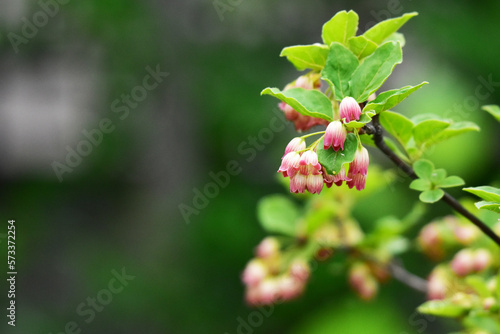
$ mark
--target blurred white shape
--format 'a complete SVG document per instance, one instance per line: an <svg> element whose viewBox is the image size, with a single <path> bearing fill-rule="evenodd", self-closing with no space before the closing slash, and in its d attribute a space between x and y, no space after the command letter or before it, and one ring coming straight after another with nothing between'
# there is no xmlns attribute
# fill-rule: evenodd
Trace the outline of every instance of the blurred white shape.
<svg viewBox="0 0 500 334"><path fill-rule="evenodd" d="M2 158L0 162L0 171L8 177L27 173L25 172L54 176L51 164L54 160L64 161L66 153L65 147L73 144L82 138L82 131L100 116L93 110L102 95L98 94L100 83L97 67L91 57L86 58L72 55L55 57L49 56L39 60L27 62L27 59L12 57L1 62L0 73L0 152Z"/></svg>
<svg viewBox="0 0 500 334"><path fill-rule="evenodd" d="M20 23L20 19L27 14L28 4L27 0L0 0L0 24L8 26L16 26Z"/></svg>

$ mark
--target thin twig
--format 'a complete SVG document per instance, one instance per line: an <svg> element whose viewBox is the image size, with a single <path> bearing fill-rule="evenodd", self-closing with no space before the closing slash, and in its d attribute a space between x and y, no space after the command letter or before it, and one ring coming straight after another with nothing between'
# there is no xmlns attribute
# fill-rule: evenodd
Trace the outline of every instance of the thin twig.
<svg viewBox="0 0 500 334"><path fill-rule="evenodd" d="M363 129L364 133L368 134L372 134L376 146L388 157L403 171L410 177L414 179L418 178L412 167L408 165L397 156L385 143L383 139L383 129L379 122L378 115L375 115L371 123L367 124ZM499 246L500 246L500 237L485 224L463 206L452 196L449 193L445 192L442 200L455 210L474 224Z"/></svg>

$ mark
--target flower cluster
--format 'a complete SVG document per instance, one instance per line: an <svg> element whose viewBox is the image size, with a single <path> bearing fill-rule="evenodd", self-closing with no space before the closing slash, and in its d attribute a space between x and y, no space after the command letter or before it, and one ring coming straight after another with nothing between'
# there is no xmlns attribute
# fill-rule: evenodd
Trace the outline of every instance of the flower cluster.
<svg viewBox="0 0 500 334"><path fill-rule="evenodd" d="M263 240L256 248L256 258L252 259L247 265L242 275L242 280L246 287L246 300L249 305L258 305L271 304L278 301L291 300L301 295L309 278L310 270L308 263L301 259L294 259L290 262L286 262L280 250L280 245L277 239L269 237Z"/></svg>
<svg viewBox="0 0 500 334"><path fill-rule="evenodd" d="M301 114L295 110L289 105L284 102L279 103L279 107L284 113L286 119L293 122L297 131L305 131L316 125L326 125L329 123L326 120L309 116L306 116ZM320 75L316 73L317 74L312 74L301 76L296 80L285 87L284 91L294 88L313 89L319 90L321 86Z"/></svg>
<svg viewBox="0 0 500 334"><path fill-rule="evenodd" d="M284 177L290 177L290 191L294 193L303 193L307 190L311 193L319 194L325 184L329 188L334 184L340 187L345 181L351 190L354 186L358 190L363 190L365 187L367 171L369 160L368 152L363 146L359 147L355 154L354 160L349 165L348 173L344 164L338 173L334 175L329 174L323 166L318 162L318 156L316 152L318 140L307 150L304 138L294 138L287 146L278 172L282 173ZM362 111L358 103L351 97L346 97L341 102L339 108L339 115L340 119L328 123L323 138L323 149L327 151L330 147L336 152L343 151L348 132L346 123L360 118ZM309 87L310 81L310 76L299 77L294 83L295 87L301 84L303 88Z"/></svg>

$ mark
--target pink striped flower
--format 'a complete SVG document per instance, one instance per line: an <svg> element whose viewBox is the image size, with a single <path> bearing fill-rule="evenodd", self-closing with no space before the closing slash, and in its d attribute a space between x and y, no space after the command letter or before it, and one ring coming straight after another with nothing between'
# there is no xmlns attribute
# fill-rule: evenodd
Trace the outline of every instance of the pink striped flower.
<svg viewBox="0 0 500 334"><path fill-rule="evenodd" d="M361 173L361 174L366 176L367 175L367 171L369 164L369 156L368 152L365 147L362 146L361 149L358 149L355 154L354 160L350 163L350 166L349 173L353 175L356 174Z"/></svg>
<svg viewBox="0 0 500 334"><path fill-rule="evenodd" d="M359 120L360 117L362 112L360 107L358 103L354 98L350 97L345 97L341 102L339 108L340 116L340 120L345 119L345 122L348 123L353 120Z"/></svg>
<svg viewBox="0 0 500 334"><path fill-rule="evenodd" d="M346 139L347 133L346 129L340 121L337 120L330 123L327 128L325 133L324 142L324 149L327 150L331 145L336 153L340 149L344 150L344 144Z"/></svg>
<svg viewBox="0 0 500 334"><path fill-rule="evenodd" d="M284 156L281 165L277 171L283 173L283 176L286 177L288 176L291 177L296 174L299 169L300 165L299 164L301 160L301 156L299 153L295 152L290 152Z"/></svg>
<svg viewBox="0 0 500 334"><path fill-rule="evenodd" d="M350 179L346 174L346 171L344 166L343 164L340 170L337 174L333 176L333 181L337 186L341 186L344 180L345 181L351 181L351 177Z"/></svg>
<svg viewBox="0 0 500 334"><path fill-rule="evenodd" d="M297 138L293 138L286 147L285 152L282 158L286 155L291 152L296 152L307 149L306 148L306 144L304 139L299 137L295 137Z"/></svg>
<svg viewBox="0 0 500 334"><path fill-rule="evenodd" d="M346 182L346 183L351 190L354 186L359 191L363 190L365 188L366 180L366 175L359 173L353 175L350 170L347 177L351 179L350 180Z"/></svg>
<svg viewBox="0 0 500 334"><path fill-rule="evenodd" d="M294 193L304 193L306 189L311 193L320 193L323 186L322 166L319 164L316 152L310 150L303 153L300 158L298 172L289 173L287 170L287 175L290 176L290 191Z"/></svg>

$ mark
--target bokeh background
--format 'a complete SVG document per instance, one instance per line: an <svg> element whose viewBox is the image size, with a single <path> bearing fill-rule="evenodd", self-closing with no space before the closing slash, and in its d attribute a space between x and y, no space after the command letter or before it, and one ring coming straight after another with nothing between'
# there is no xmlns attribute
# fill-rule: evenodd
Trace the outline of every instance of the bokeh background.
<svg viewBox="0 0 500 334"><path fill-rule="evenodd" d="M493 184L499 180L499 125L478 106L500 102L500 83L492 88L488 97L475 94L482 78L500 82L499 1L389 1L260 1L70 0L20 44L13 48L12 33L22 36L23 27L51 1L0 0L0 227L0 298L3 311L7 307L6 264L7 219L16 219L17 327L7 326L5 314L0 317L1 333L65 333L65 326L74 320L82 333L296 333L443 333L456 328L452 322L424 318L413 311L425 298L395 281L385 285L376 301L360 303L347 288L345 276L334 276L325 264L316 271L303 298L265 311L246 307L239 276L255 245L266 235L256 220L255 208L259 198L268 194L285 192L275 175L283 149L294 133L292 124L256 150L254 159L237 148L248 144L275 116L276 100L258 95L265 86L283 86L299 74L279 53L284 46L320 42L321 27L337 10L354 9L360 16L360 33L380 20L416 10L421 14L402 27L406 37L403 62L385 85L390 89L427 80L431 83L395 109L409 115L425 112L441 113L447 117L477 122L484 129L440 145L431 155L438 166L463 177L469 185ZM408 181L402 181L375 194L358 205L355 215L368 230L374 219L391 213L400 217L409 211L418 194L407 190ZM178 206L182 204L192 206L195 193L211 181L210 173L223 171L230 160L237 160L242 169L205 207L184 220ZM110 119L114 130L103 135L103 141L59 180L53 168L54 162L65 163L68 147L75 149L85 137L83 132L97 128L103 119ZM88 322L76 310L81 303L96 297L122 268L135 278ZM148 66L170 74L127 114L113 112L113 102L142 85ZM433 265L414 252L402 260L409 269L424 277ZM449 213L447 206L435 204L428 218ZM372 161L390 167L386 160L372 151ZM246 329L240 323L259 323Z"/></svg>

